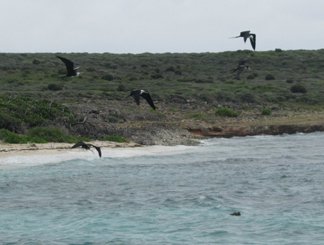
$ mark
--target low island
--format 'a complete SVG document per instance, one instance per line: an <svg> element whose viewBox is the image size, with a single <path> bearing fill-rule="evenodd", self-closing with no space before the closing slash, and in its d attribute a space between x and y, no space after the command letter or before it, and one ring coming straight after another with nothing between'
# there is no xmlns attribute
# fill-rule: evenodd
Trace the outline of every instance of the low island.
<svg viewBox="0 0 324 245"><path fill-rule="evenodd" d="M20 54L0 53L0 152L8 152L18 147L29 150L45 148L68 148L74 143L80 140L99 143L102 147L120 146L197 144L197 139L208 137L228 137L267 134L272 135L288 133L324 131L324 75L323 64L324 50L286 50L277 49L272 51L255 52L246 50L216 53L170 53L154 54L68 53L64 54L44 53L24 53ZM138 106L131 97L127 97L132 89L144 89L150 93L156 107L154 111L143 99ZM59 55L73 60L79 66L80 76L64 77L65 67L55 56ZM239 73L235 69L243 61L250 68Z"/></svg>

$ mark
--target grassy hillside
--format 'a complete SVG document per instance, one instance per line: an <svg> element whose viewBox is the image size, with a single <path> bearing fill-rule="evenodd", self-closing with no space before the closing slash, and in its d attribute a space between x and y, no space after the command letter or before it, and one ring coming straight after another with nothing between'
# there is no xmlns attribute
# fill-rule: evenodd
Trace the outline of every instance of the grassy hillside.
<svg viewBox="0 0 324 245"><path fill-rule="evenodd" d="M16 133L26 134L30 128L55 126L70 134L102 139L108 135L120 135L128 137L138 131L150 128L154 132L155 127L177 127L197 122L213 124L217 122L227 123L228 118L273 117L290 112L321 111L324 106L324 50L307 51L303 50L289 51L276 50L265 52L239 51L233 52L176 54L172 53L156 54L96 54L80 53L58 54L74 61L80 68L81 76L72 78L64 78L65 66L54 54L45 53L27 54L0 54L0 127ZM131 98L125 98L131 89L148 89L159 109L153 112L145 102L139 108ZM232 71L241 60L245 60L251 69L243 72L238 80Z"/></svg>

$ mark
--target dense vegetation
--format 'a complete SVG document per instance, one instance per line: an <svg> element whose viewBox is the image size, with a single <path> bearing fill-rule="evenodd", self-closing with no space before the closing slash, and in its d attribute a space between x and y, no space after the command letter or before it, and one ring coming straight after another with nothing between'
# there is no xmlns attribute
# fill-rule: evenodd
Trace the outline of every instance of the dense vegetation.
<svg viewBox="0 0 324 245"><path fill-rule="evenodd" d="M221 117L243 117L248 113L263 116L272 116L274 110L322 110L324 103L324 50L308 51L303 50L287 51L276 49L275 51L259 52L245 51L209 53L120 54L105 53L101 54L73 53L60 55L70 59L80 66L81 76L72 78L64 78L65 66L54 54L42 53L14 54L4 53L0 54L0 126L1 130L0 139L8 132L29 136L29 141L39 141L29 135L36 128L57 128L67 136L103 139L113 134L119 140L124 137L129 138L135 131L158 127L167 127L171 125L177 125L185 120L197 120L211 123ZM133 103L132 98L125 98L131 89L145 89L150 92L158 108L155 112L144 102L138 107ZM245 60L251 69L240 73L239 80L233 71L241 60Z"/></svg>

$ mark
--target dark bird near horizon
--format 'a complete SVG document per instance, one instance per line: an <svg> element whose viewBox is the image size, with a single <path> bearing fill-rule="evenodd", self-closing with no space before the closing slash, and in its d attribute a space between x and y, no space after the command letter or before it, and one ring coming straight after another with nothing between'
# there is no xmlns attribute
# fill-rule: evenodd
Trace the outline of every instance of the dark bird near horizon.
<svg viewBox="0 0 324 245"><path fill-rule="evenodd" d="M256 47L256 34L252 33L249 31L242 31L239 36L232 37L235 38L243 37L245 43L247 39L251 39L250 40L251 45L254 51Z"/></svg>
<svg viewBox="0 0 324 245"><path fill-rule="evenodd" d="M86 150L90 150L91 148L92 147L96 149L99 155L100 158L102 155L101 148L96 146L92 144L88 144L81 141L72 146L72 148L77 148L81 147L81 148Z"/></svg>
<svg viewBox="0 0 324 245"><path fill-rule="evenodd" d="M79 67L75 67L74 63L70 60L60 56L55 56L58 58L65 64L67 72L66 75L68 77L78 76L80 74L77 70L79 69Z"/></svg>
<svg viewBox="0 0 324 245"><path fill-rule="evenodd" d="M144 90L134 90L127 96L132 96L134 99L137 105L141 104L140 103L140 97L144 98L147 102L153 109L154 111L156 108L156 106L155 106L153 101L149 93Z"/></svg>

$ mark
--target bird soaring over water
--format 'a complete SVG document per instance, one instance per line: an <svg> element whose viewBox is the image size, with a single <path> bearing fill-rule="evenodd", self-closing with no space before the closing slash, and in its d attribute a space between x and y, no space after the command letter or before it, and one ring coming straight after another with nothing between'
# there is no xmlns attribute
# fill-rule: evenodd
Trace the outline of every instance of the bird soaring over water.
<svg viewBox="0 0 324 245"><path fill-rule="evenodd" d="M92 147L96 149L99 155L100 158L102 155L101 148L96 146L92 144L88 144L81 141L72 146L72 148L76 148L80 147L86 150L90 150L91 146Z"/></svg>
<svg viewBox="0 0 324 245"><path fill-rule="evenodd" d="M133 97L137 105L141 104L140 103L140 97L143 97L151 107L155 110L156 108L152 99L149 93L144 90L134 90L128 95Z"/></svg>
<svg viewBox="0 0 324 245"><path fill-rule="evenodd" d="M245 43L247 39L251 39L250 40L251 45L254 51L256 47L256 34L252 33L249 31L242 31L239 36L232 37L235 38L243 37Z"/></svg>
<svg viewBox="0 0 324 245"><path fill-rule="evenodd" d="M79 67L75 67L74 63L72 61L60 56L55 56L58 58L65 64L67 71L67 72L66 76L69 77L78 76L80 73L76 71L80 68Z"/></svg>

